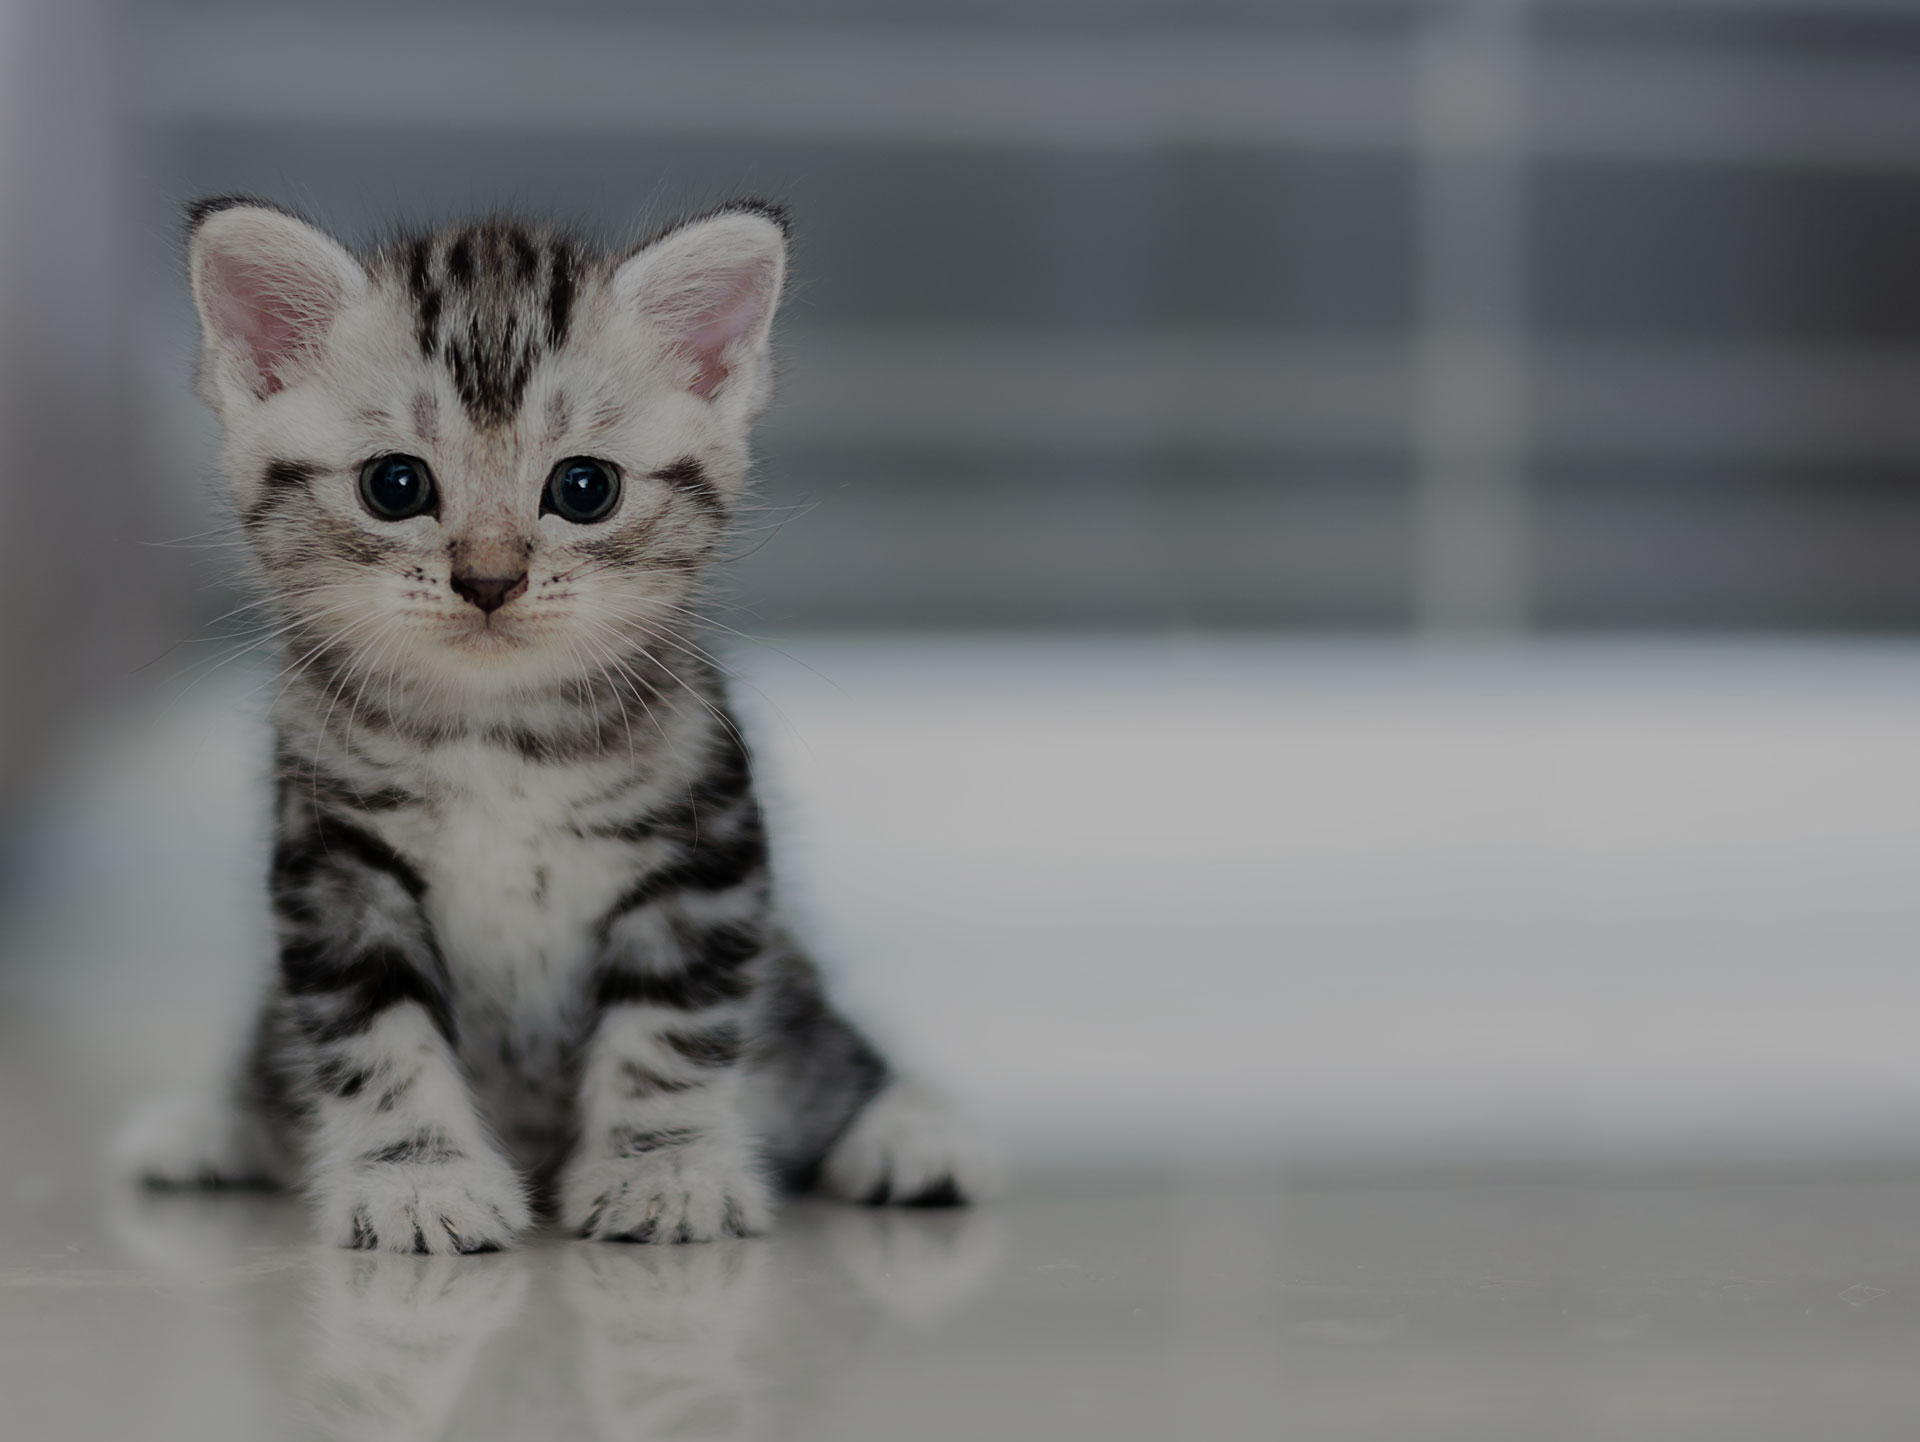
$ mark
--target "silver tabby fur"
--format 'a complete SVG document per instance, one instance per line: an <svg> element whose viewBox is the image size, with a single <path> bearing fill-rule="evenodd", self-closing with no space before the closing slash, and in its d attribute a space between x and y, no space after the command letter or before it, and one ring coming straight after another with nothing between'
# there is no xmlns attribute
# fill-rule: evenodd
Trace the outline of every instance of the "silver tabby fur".
<svg viewBox="0 0 1920 1442"><path fill-rule="evenodd" d="M746 487L748 429L769 398L768 335L786 272L785 217L776 207L742 202L672 228L633 251L606 254L547 227L496 220L405 239L363 256L273 206L223 199L193 209L190 266L205 339L199 388L223 421L223 465L253 557L277 607L288 678L277 702L276 843L270 870L279 961L239 1083L229 1095L150 1108L123 1139L125 1161L149 1181L180 1184L268 1180L307 1188L326 1238L343 1246L442 1254L505 1247L545 1209L586 1238L685 1243L763 1230L778 1188L816 1186L857 1201L938 1204L968 1200L993 1182L991 1160L942 1103L892 1068L826 1001L817 972L779 920L749 756L702 634L697 589ZM571 457L594 457L620 476L620 498L605 520L577 524L541 505L550 472ZM428 514L381 520L358 488L363 465L391 453L420 458L438 498Z"/></svg>

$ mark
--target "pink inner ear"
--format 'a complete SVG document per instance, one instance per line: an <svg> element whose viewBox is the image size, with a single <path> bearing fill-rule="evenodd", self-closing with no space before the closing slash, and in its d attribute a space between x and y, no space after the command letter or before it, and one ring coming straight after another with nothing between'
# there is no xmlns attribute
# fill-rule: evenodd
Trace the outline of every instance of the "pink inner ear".
<svg viewBox="0 0 1920 1442"><path fill-rule="evenodd" d="M330 280L294 266L279 266L218 251L208 257L205 277L211 300L211 320L223 334L244 346L258 375L260 394L270 396L283 388L286 363L323 338L338 302L337 290Z"/></svg>
<svg viewBox="0 0 1920 1442"><path fill-rule="evenodd" d="M726 353L740 340L752 334L762 322L769 278L763 266L758 265L717 278L715 289L708 303L693 314L682 336L681 348L699 367L691 389L702 398L710 398L731 372Z"/></svg>

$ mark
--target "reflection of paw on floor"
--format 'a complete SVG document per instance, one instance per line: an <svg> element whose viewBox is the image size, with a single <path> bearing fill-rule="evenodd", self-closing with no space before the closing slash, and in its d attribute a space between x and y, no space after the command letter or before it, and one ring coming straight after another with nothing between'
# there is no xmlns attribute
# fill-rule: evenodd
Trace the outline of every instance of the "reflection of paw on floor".
<svg viewBox="0 0 1920 1442"><path fill-rule="evenodd" d="M949 1314L976 1294L1004 1256L1006 1239L1001 1220L994 1212L969 1209L924 1211L821 1209L816 1214L833 1254L864 1295L901 1321L928 1322Z"/></svg>
<svg viewBox="0 0 1920 1442"><path fill-rule="evenodd" d="M163 1272L209 1277L240 1270L253 1274L300 1268L305 1261L291 1246L309 1236L309 1218L296 1197L265 1190L246 1191L155 1188L115 1188L111 1196L107 1217L116 1240L138 1264Z"/></svg>
<svg viewBox="0 0 1920 1442"><path fill-rule="evenodd" d="M761 1383L744 1358L750 1334L769 1314L769 1244L735 1241L682 1247L573 1245L558 1258L561 1291L579 1323L580 1380L599 1435L607 1439L763 1436Z"/></svg>
<svg viewBox="0 0 1920 1442"><path fill-rule="evenodd" d="M596 1437L614 1438L778 1438L784 1409L811 1410L813 1394L906 1324L932 1324L956 1311L990 1279L1004 1252L1004 1220L995 1209L860 1208L803 1199L788 1207L768 1238L666 1247L537 1240L528 1248L479 1257L405 1256L308 1245L310 1217L298 1198L285 1194L123 1189L111 1215L125 1250L147 1268L195 1278L250 1279L272 1311L249 1319L223 1304L217 1311L220 1356L251 1355L277 1396L295 1395L314 1432L346 1442L418 1442L455 1436L483 1410L488 1421L586 1412ZM557 1370L534 1366L505 1390L495 1364L558 1356ZM277 1318L303 1293L309 1310L294 1346ZM556 1304L571 1315L572 1325L552 1326ZM759 1359L788 1356L776 1377ZM796 1395L784 1389L796 1374L808 1379Z"/></svg>
<svg viewBox="0 0 1920 1442"><path fill-rule="evenodd" d="M315 1416L327 1433L346 1442L422 1442L442 1436L453 1411L466 1392L480 1350L515 1319L530 1281L525 1257L517 1254L471 1258L398 1256L325 1250L317 1253L313 1302L314 1338L309 1386Z"/></svg>

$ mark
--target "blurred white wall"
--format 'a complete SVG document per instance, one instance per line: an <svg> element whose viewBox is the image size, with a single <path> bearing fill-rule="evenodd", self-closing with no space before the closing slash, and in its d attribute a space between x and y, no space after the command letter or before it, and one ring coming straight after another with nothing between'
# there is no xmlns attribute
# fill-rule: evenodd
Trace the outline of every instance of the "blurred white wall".
<svg viewBox="0 0 1920 1442"><path fill-rule="evenodd" d="M1535 646L1462 650L1296 643L811 637L739 653L784 879L847 1004L903 1056L951 1086L1022 1152L1147 1157L1187 1152L1671 1153L1724 1158L1910 1155L1920 1146L1920 1053L1909 1040L1920 997L1920 894L1910 881L1920 848L1920 656L1909 648ZM76 741L0 939L0 1008L100 1055L128 1093L217 1065L270 960L264 916L264 677L226 671L169 704Z"/></svg>

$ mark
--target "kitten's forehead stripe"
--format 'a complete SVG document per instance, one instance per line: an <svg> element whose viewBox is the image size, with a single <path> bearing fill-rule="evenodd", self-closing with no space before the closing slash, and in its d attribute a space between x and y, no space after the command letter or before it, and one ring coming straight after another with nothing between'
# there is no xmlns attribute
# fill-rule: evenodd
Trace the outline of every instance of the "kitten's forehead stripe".
<svg viewBox="0 0 1920 1442"><path fill-rule="evenodd" d="M434 442L438 437L438 401L430 392L422 391L414 396L411 409L412 420L415 430L425 441Z"/></svg>
<svg viewBox="0 0 1920 1442"><path fill-rule="evenodd" d="M569 330L581 259L578 248L564 236L513 222L490 221L416 239L389 253L388 264L403 274L422 357L445 365L464 409L477 425L493 427L508 425L517 413L538 362L564 344Z"/></svg>
<svg viewBox="0 0 1920 1442"><path fill-rule="evenodd" d="M430 265L431 243L423 237L411 244L408 260L408 288L416 313L416 335L423 358L432 359L438 346L438 326L441 301L439 292L432 282Z"/></svg>
<svg viewBox="0 0 1920 1442"><path fill-rule="evenodd" d="M509 231L508 240L516 258L516 281L525 286L533 281L538 264L538 252L530 238L519 227Z"/></svg>
<svg viewBox="0 0 1920 1442"><path fill-rule="evenodd" d="M549 257L549 282L546 307L549 344L556 349L564 344L569 329L575 289L574 273L577 259L571 247L563 237L555 236L552 241Z"/></svg>

